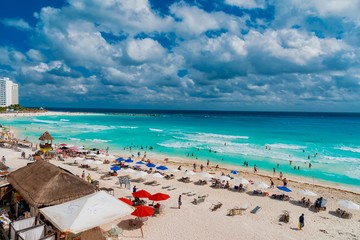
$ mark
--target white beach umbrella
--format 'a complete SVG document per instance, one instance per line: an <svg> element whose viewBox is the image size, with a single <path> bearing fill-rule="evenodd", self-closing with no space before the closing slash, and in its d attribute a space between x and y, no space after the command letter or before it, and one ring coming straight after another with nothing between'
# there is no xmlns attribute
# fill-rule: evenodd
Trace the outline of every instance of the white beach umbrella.
<svg viewBox="0 0 360 240"><path fill-rule="evenodd" d="M94 162L94 160L88 159L83 159L82 162L84 164L93 164Z"/></svg>
<svg viewBox="0 0 360 240"><path fill-rule="evenodd" d="M258 182L253 185L253 186L258 189L268 189L270 186L263 182Z"/></svg>
<svg viewBox="0 0 360 240"><path fill-rule="evenodd" d="M81 157L76 157L75 156L74 161L83 161L85 159Z"/></svg>
<svg viewBox="0 0 360 240"><path fill-rule="evenodd" d="M90 153L85 155L88 157L97 157L98 155L94 153Z"/></svg>
<svg viewBox="0 0 360 240"><path fill-rule="evenodd" d="M190 170L187 170L184 174L184 176L191 176L196 174L196 173Z"/></svg>
<svg viewBox="0 0 360 240"><path fill-rule="evenodd" d="M216 178L222 181L227 181L231 180L231 178L227 176L223 175L222 176L218 176L220 177Z"/></svg>
<svg viewBox="0 0 360 240"><path fill-rule="evenodd" d="M349 200L339 200L338 203L341 207L348 209L356 210L360 210L360 206L357 204Z"/></svg>
<svg viewBox="0 0 360 240"><path fill-rule="evenodd" d="M103 161L99 160L95 160L94 159L93 164L99 165L103 164Z"/></svg>
<svg viewBox="0 0 360 240"><path fill-rule="evenodd" d="M139 171L139 172L135 174L135 177L142 178L148 176L148 173L143 171Z"/></svg>
<svg viewBox="0 0 360 240"><path fill-rule="evenodd" d="M127 168L123 170L121 171L127 173L132 173L136 172L136 171L130 168Z"/></svg>
<svg viewBox="0 0 360 240"><path fill-rule="evenodd" d="M302 190L304 189L298 191L298 192L303 195L312 196L316 196L317 194L309 190L306 189Z"/></svg>
<svg viewBox="0 0 360 240"><path fill-rule="evenodd" d="M163 178L164 176L159 173L153 173L155 174L151 174L150 176L156 178Z"/></svg>
<svg viewBox="0 0 360 240"><path fill-rule="evenodd" d="M177 172L181 171L175 168L173 168L168 170L170 172L175 172L173 173Z"/></svg>
<svg viewBox="0 0 360 240"><path fill-rule="evenodd" d="M238 178L234 180L235 184L241 184L245 185L249 184L249 181L243 178Z"/></svg>
<svg viewBox="0 0 360 240"><path fill-rule="evenodd" d="M106 159L112 160L118 158L113 155L106 155Z"/></svg>
<svg viewBox="0 0 360 240"><path fill-rule="evenodd" d="M98 158L104 159L108 157L109 156L107 156L103 154L99 154L95 156Z"/></svg>
<svg viewBox="0 0 360 240"><path fill-rule="evenodd" d="M214 176L206 172L205 172L201 174L201 177L204 178L208 179L212 179Z"/></svg>

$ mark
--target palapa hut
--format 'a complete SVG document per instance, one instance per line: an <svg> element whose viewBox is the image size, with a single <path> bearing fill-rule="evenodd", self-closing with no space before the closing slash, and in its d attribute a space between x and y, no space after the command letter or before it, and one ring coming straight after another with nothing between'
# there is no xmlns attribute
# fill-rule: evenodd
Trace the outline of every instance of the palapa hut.
<svg viewBox="0 0 360 240"><path fill-rule="evenodd" d="M43 135L39 137L40 143L40 150L44 152L45 153L50 150L53 150L52 145L52 140L54 140L54 138L49 134L50 133L46 131Z"/></svg>
<svg viewBox="0 0 360 240"><path fill-rule="evenodd" d="M18 169L8 175L8 181L12 186L30 206L31 214L32 216L36 216L40 207L50 206L62 203L82 197L95 192L95 187L84 180L52 164L45 161L37 161L24 167Z"/></svg>

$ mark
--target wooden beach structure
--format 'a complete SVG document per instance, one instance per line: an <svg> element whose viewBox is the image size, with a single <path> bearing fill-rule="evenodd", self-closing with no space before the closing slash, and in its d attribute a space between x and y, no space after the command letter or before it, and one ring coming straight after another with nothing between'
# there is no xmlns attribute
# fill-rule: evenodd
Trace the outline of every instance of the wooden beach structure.
<svg viewBox="0 0 360 240"><path fill-rule="evenodd" d="M45 161L36 161L9 174L7 179L11 186L13 192L11 201L15 203L16 215L24 214L26 218L36 217L36 219L41 219L41 215L38 213L40 208L59 204L73 200L90 194L95 192L95 187L91 184L77 176L63 169ZM25 201L31 211L23 213L18 209L20 205L24 205L20 201ZM55 239L66 239L60 237L65 234L58 231L55 231L57 238Z"/></svg>
<svg viewBox="0 0 360 240"><path fill-rule="evenodd" d="M46 132L42 134L39 138L40 142L41 141L39 145L40 146L40 150L44 153L49 152L47 151L53 150L52 143L52 142L54 139L47 130Z"/></svg>

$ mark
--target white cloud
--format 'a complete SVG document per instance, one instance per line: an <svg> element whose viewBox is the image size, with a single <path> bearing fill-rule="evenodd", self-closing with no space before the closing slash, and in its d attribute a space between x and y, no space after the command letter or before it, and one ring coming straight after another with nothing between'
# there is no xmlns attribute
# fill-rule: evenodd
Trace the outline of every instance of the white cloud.
<svg viewBox="0 0 360 240"><path fill-rule="evenodd" d="M11 19L7 18L7 19L2 20L2 23L7 26L16 28L20 30L31 30L31 28L29 24L24 20L20 18Z"/></svg>
<svg viewBox="0 0 360 240"><path fill-rule="evenodd" d="M185 35L200 34L209 30L215 30L221 28L217 21L212 14L206 12L194 6L190 6L183 4L173 4L170 8L175 17L181 20L175 24L178 31Z"/></svg>
<svg viewBox="0 0 360 240"><path fill-rule="evenodd" d="M154 39L146 38L145 39L135 40L130 40L128 43L127 52L128 54L133 60L141 62L144 61L151 61L160 60L164 57L165 51L165 50L158 42L153 40Z"/></svg>
<svg viewBox="0 0 360 240"><path fill-rule="evenodd" d="M266 5L264 0L225 0L225 3L229 5L236 6L242 8L248 9L261 8L265 8Z"/></svg>

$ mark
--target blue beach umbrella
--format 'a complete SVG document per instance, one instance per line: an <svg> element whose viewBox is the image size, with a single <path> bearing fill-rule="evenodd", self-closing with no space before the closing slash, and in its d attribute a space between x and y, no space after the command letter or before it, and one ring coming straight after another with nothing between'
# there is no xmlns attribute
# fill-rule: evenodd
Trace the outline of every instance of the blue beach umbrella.
<svg viewBox="0 0 360 240"><path fill-rule="evenodd" d="M125 159L121 157L120 157L116 159L116 161L121 162L121 161L125 161Z"/></svg>
<svg viewBox="0 0 360 240"><path fill-rule="evenodd" d="M138 162L135 163L137 164L144 164L146 163L142 161L138 161Z"/></svg>
<svg viewBox="0 0 360 240"><path fill-rule="evenodd" d="M162 165L155 168L158 170L165 170L169 169L165 166Z"/></svg>
<svg viewBox="0 0 360 240"><path fill-rule="evenodd" d="M110 170L115 171L117 171L121 169L121 167L119 166L112 166L110 169Z"/></svg>
<svg viewBox="0 0 360 240"><path fill-rule="evenodd" d="M233 170L232 169L231 174L236 174L234 175L238 174L238 171L234 170Z"/></svg>
<svg viewBox="0 0 360 240"><path fill-rule="evenodd" d="M156 165L152 163L149 163L145 165L148 166L146 167L152 168L156 166Z"/></svg>
<svg viewBox="0 0 360 240"><path fill-rule="evenodd" d="M128 159L123 162L130 163L135 162L133 160L129 158L130 159Z"/></svg>
<svg viewBox="0 0 360 240"><path fill-rule="evenodd" d="M293 191L285 186L277 186L278 189L285 192L291 192Z"/></svg>

